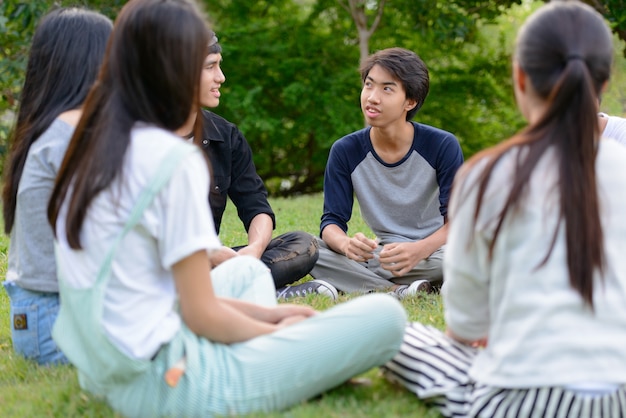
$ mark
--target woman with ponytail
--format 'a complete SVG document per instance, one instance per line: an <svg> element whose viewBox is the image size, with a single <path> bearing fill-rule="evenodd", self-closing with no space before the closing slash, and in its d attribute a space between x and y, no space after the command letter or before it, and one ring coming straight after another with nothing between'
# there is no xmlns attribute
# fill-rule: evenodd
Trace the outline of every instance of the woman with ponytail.
<svg viewBox="0 0 626 418"><path fill-rule="evenodd" d="M626 149L613 140L602 138L598 118L598 99L609 78L613 53L611 32L601 16L590 7L577 1L556 1L542 7L530 17L519 32L513 64L513 77L516 101L529 125L514 137L471 158L456 176L450 207L450 234L444 262L445 283L442 291L447 329L445 333L417 323L408 326L400 353L385 368L388 379L405 385L420 398L433 402L445 416L517 417L540 416L618 417L626 414L626 283L626 257L622 254L626 243L626 174Z"/></svg>

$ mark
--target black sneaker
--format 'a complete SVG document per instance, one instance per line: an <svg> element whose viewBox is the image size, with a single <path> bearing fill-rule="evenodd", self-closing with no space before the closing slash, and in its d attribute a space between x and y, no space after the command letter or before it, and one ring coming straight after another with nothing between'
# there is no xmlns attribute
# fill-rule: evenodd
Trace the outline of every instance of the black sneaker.
<svg viewBox="0 0 626 418"><path fill-rule="evenodd" d="M287 299L295 297L302 297L308 294L318 294L327 296L336 301L338 294L337 289L332 285L322 280L314 279L298 285L288 286L277 290L276 295L277 299Z"/></svg>

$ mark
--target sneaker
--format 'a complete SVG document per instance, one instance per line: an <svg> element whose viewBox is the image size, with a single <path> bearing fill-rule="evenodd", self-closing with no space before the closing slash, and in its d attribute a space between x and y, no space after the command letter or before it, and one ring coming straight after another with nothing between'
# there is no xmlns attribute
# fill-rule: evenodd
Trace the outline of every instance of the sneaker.
<svg viewBox="0 0 626 418"><path fill-rule="evenodd" d="M314 279L298 285L288 286L277 290L276 295L277 299L288 299L294 297L302 297L308 294L318 294L327 296L334 300L338 299L338 293L336 288L332 285L322 280Z"/></svg>
<svg viewBox="0 0 626 418"><path fill-rule="evenodd" d="M432 286L428 280L418 280L408 285L401 285L389 293L394 296L401 300L408 296L412 296L421 293L430 293L432 290Z"/></svg>

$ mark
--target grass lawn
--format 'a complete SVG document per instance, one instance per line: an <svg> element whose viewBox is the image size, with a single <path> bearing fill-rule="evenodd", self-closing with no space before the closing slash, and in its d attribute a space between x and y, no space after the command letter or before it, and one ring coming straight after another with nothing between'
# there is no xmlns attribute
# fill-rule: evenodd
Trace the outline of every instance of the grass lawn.
<svg viewBox="0 0 626 418"><path fill-rule="evenodd" d="M9 324L9 303L3 287L0 291L0 417L120 417L105 404L82 392L78 384L75 371L72 366L52 367L40 367L17 356L12 351ZM282 413L264 414L254 414L261 417L309 418L330 417L439 417L437 411L429 408L403 389L390 384L380 376L376 368L362 375L364 385L343 385L326 393L318 399L306 402ZM322 207L322 195L314 195L285 199L272 199L271 203L277 217L276 235L291 230L300 229L317 235ZM439 295L427 295L406 299L402 301L410 319L443 328L442 304ZM221 238L224 244L232 246L246 243L245 232L236 215L233 205L229 203L222 227ZM321 311L335 303L322 296L311 295L290 302L309 304ZM0 234L0 276L4 279L7 261L8 238ZM351 232L369 231L361 219L357 207L350 225ZM340 300L347 300L348 296L341 296Z"/></svg>

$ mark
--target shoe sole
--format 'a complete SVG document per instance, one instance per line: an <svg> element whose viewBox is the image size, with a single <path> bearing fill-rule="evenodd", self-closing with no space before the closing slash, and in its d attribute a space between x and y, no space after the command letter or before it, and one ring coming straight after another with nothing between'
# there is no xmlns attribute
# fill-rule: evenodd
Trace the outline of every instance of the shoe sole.
<svg viewBox="0 0 626 418"><path fill-rule="evenodd" d="M322 295L330 297L332 300L336 300L338 297L338 292L336 288L332 285L324 280L315 279L310 282L312 282L320 284L320 286L316 291L316 293ZM322 288L323 286L323 291L320 292L320 288Z"/></svg>
<svg viewBox="0 0 626 418"><path fill-rule="evenodd" d="M417 288L417 291L420 292L428 293L432 292L432 286L429 281L426 280L422 280L422 283L419 284Z"/></svg>

